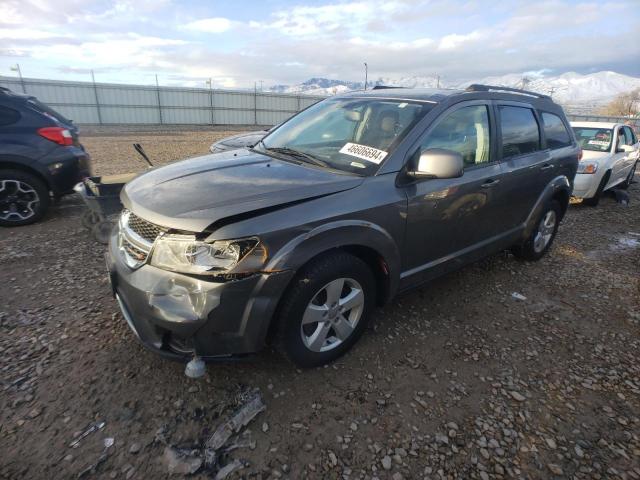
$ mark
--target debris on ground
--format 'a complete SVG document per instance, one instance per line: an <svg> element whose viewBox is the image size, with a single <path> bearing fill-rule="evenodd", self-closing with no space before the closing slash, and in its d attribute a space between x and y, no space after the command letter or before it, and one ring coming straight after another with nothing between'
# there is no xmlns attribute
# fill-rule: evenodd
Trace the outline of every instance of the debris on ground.
<svg viewBox="0 0 640 480"><path fill-rule="evenodd" d="M169 473L175 475L183 475L192 474L198 471L202 465L202 460L200 457L200 451L197 449L179 449L167 446L164 450L163 459Z"/></svg>
<svg viewBox="0 0 640 480"><path fill-rule="evenodd" d="M96 472L99 466L103 463L108 459L109 455L110 448L114 445L115 441L113 437L108 437L103 440L103 445L104 447L99 457L95 462L84 469L78 474L77 478L80 479L88 475ZM101 428L104 426L104 421Z"/></svg>
<svg viewBox="0 0 640 480"><path fill-rule="evenodd" d="M96 422L98 423L93 423L81 434L73 441L68 445L72 448L76 448L84 438L97 431L102 429L107 424L104 422Z"/></svg>
<svg viewBox="0 0 640 480"><path fill-rule="evenodd" d="M512 292L511 295L511 297L518 300L524 301L528 298L527 297L517 292Z"/></svg>

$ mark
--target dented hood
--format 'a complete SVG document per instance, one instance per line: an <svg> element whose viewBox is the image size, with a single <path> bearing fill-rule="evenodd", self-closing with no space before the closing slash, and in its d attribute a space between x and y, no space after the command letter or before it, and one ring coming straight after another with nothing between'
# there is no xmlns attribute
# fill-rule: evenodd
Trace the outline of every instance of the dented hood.
<svg viewBox="0 0 640 480"><path fill-rule="evenodd" d="M363 182L362 177L343 174L306 165L300 165L279 160L249 150L239 150L194 158L151 170L140 175L126 185L121 194L122 204L140 217L159 225L187 231L200 232L215 222L237 215L285 205L335 193L356 187Z"/></svg>

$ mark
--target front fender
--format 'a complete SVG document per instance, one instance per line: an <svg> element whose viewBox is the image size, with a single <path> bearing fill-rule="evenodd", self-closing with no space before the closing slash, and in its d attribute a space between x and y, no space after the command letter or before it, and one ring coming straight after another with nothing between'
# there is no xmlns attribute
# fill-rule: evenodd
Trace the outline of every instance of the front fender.
<svg viewBox="0 0 640 480"><path fill-rule="evenodd" d="M385 229L371 222L360 220L340 220L321 225L292 239L281 248L271 259L267 265L267 271L291 270L296 271L310 260L318 255L335 248L356 247L364 247L373 251L385 262L388 273L389 287L387 298L391 298L396 292L399 280L401 262L399 249L393 238Z"/></svg>
<svg viewBox="0 0 640 480"><path fill-rule="evenodd" d="M525 227L523 233L523 240L528 238L535 228L542 213L544 207L548 201L555 197L560 193L567 194L562 196L567 202L571 194L571 183L567 177L563 175L561 175L552 179L541 193L525 221ZM565 209L567 205L562 205L563 209Z"/></svg>

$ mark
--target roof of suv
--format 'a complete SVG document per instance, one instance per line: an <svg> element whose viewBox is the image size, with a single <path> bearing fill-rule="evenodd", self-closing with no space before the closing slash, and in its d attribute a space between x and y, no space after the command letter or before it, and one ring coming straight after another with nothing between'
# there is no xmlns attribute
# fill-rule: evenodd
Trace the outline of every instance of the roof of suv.
<svg viewBox="0 0 640 480"><path fill-rule="evenodd" d="M380 87L369 90L354 91L339 95L340 98L359 97L372 97L392 99L402 99L432 103L440 103L446 100L466 95L470 99L495 99L533 103L542 103L557 106L549 96L535 92L506 87L474 84L464 89L409 88L385 87Z"/></svg>

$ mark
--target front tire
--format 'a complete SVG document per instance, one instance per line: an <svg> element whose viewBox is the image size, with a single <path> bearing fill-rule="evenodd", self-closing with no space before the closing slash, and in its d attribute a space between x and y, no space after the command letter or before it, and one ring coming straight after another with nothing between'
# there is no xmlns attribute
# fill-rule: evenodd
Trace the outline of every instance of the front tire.
<svg viewBox="0 0 640 480"><path fill-rule="evenodd" d="M562 213L561 207L559 202L555 200L551 200L546 206L536 225L535 229L523 244L512 248L512 253L517 257L524 260L532 261L536 261L542 258L550 248L556 235Z"/></svg>
<svg viewBox="0 0 640 480"><path fill-rule="evenodd" d="M304 368L316 367L332 362L348 351L364 332L375 304L376 286L372 271L367 264L355 256L340 252L325 255L311 262L297 274L282 301L278 317L277 333L279 347L293 363Z"/></svg>
<svg viewBox="0 0 640 480"><path fill-rule="evenodd" d="M0 170L0 226L19 226L34 223L41 219L48 209L50 202L49 191L45 184L37 177L29 173L18 170Z"/></svg>

